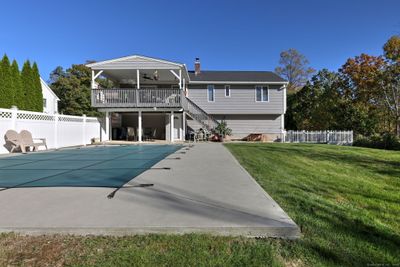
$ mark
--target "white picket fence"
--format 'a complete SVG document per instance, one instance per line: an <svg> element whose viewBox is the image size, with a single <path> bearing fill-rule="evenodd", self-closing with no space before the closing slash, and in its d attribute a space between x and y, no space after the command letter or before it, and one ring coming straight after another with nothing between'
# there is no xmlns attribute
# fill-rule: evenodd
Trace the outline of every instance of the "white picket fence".
<svg viewBox="0 0 400 267"><path fill-rule="evenodd" d="M12 129L18 132L25 129L31 132L34 138L46 138L46 141L49 148L55 148L90 144L92 138L98 138L105 137L105 133L99 119L95 117L78 116L74 116L54 114L50 114L35 112L25 111L14 109L0 109L0 153L8 153L8 151L4 145L5 143L4 136L7 130Z"/></svg>
<svg viewBox="0 0 400 267"><path fill-rule="evenodd" d="M285 142L294 143L325 143L329 144L348 145L352 145L353 141L353 131L287 131L285 135Z"/></svg>

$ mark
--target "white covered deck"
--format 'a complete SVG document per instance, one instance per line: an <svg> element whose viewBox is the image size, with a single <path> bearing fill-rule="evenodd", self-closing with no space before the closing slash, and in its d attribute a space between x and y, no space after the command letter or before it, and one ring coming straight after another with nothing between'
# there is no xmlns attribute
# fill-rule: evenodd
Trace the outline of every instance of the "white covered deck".
<svg viewBox="0 0 400 267"><path fill-rule="evenodd" d="M172 142L185 139L185 115L182 105L186 90L187 82L189 78L186 67L182 64L138 55L134 55L115 59L92 63L87 65L92 71L92 106L105 113L106 135L104 140L127 140L140 142L150 140L166 140ZM112 81L114 88L101 88L96 80L100 77L104 77Z"/></svg>

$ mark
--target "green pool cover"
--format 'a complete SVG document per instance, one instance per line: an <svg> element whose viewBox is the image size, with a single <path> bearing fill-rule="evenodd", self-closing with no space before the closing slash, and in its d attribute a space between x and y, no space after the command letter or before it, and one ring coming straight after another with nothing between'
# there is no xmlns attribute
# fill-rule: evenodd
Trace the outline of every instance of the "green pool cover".
<svg viewBox="0 0 400 267"><path fill-rule="evenodd" d="M46 152L33 152L28 154L12 157L0 158L0 188L43 187L106 187L119 188L129 181L150 168L158 162L183 147L179 145L128 145L126 146L103 146L82 148L64 149L56 151Z"/></svg>

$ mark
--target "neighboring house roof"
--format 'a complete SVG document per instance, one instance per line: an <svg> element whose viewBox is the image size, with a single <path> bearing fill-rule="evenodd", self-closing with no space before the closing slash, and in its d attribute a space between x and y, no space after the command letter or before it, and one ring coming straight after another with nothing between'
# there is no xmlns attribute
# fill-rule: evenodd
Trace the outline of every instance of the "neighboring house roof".
<svg viewBox="0 0 400 267"><path fill-rule="evenodd" d="M42 89L43 90L47 90L54 96L57 101L61 100L58 97L47 84L40 76L40 78Z"/></svg>
<svg viewBox="0 0 400 267"><path fill-rule="evenodd" d="M198 74L196 76L194 71L188 71L190 78L190 82L196 83L209 82L237 82L241 83L250 82L258 82L281 83L279 84L287 83L287 81L276 74L270 71L202 71Z"/></svg>

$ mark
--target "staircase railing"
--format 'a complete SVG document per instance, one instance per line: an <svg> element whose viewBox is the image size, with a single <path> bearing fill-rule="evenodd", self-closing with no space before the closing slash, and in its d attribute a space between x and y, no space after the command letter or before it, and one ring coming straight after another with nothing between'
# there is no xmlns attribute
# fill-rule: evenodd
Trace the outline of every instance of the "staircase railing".
<svg viewBox="0 0 400 267"><path fill-rule="evenodd" d="M219 122L201 108L191 100L185 96L183 92L182 91L181 99L183 108L190 117L198 122L203 125L206 129L210 131L219 125Z"/></svg>

